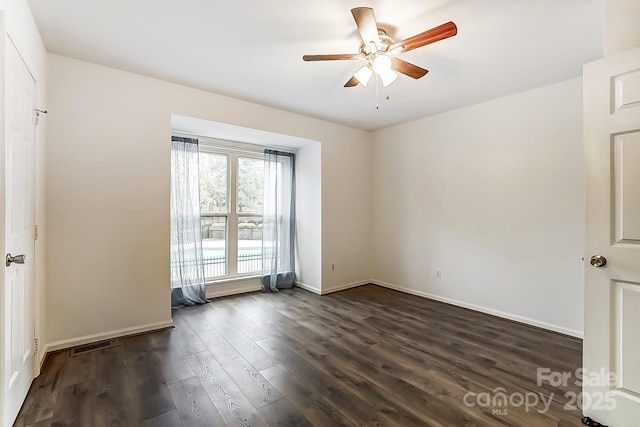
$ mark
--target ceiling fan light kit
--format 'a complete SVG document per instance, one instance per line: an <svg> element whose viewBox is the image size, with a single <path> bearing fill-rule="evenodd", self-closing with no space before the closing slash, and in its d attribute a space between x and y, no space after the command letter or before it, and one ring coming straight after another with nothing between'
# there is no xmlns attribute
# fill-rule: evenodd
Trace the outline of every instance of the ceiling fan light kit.
<svg viewBox="0 0 640 427"><path fill-rule="evenodd" d="M303 55L303 61L345 60L355 60L359 59L366 60L367 64L358 69L343 87L351 87L359 85L366 86L374 74L382 83L386 88L397 79L399 74L403 74L417 80L427 74L427 70L398 58L396 55L457 35L457 26L451 21L408 38L397 43L382 29L378 28L373 9L366 7L359 7L351 10L362 40L358 54L351 54Z"/></svg>
<svg viewBox="0 0 640 427"><path fill-rule="evenodd" d="M373 73L372 69L370 64L367 64L354 73L354 77L358 80L358 82L364 86L368 86L367 85Z"/></svg>
<svg viewBox="0 0 640 427"><path fill-rule="evenodd" d="M383 53L377 53L372 63L373 70L379 75L382 75L390 70L391 70L392 64L391 58L387 55Z"/></svg>
<svg viewBox="0 0 640 427"><path fill-rule="evenodd" d="M398 74L391 70L388 70L382 74L379 74L380 79L384 87L388 87L391 84L398 78Z"/></svg>

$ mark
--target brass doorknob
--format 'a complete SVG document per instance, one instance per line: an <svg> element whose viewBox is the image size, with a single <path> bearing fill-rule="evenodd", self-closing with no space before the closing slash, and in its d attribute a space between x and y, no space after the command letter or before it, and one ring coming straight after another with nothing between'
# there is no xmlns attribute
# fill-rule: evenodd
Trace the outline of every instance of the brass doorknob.
<svg viewBox="0 0 640 427"><path fill-rule="evenodd" d="M590 260L590 264L595 267L600 268L606 266L607 262L607 260L604 256L600 255L593 255Z"/></svg>

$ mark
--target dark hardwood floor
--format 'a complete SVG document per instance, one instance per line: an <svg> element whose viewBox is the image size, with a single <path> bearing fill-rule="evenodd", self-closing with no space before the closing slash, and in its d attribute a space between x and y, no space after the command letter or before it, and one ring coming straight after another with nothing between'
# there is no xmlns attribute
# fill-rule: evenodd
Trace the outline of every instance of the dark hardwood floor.
<svg viewBox="0 0 640 427"><path fill-rule="evenodd" d="M581 411L564 408L580 390L573 375L582 362L581 340L372 285L368 285L320 297L297 288L274 294L256 293L218 299L207 305L183 309L174 313L175 329L124 338L121 346L70 358L67 351L49 355L42 375L34 381L15 426L67 426L330 426L580 426ZM568 383L554 387L547 381L537 384L537 368L549 368L549 372L572 373Z"/></svg>

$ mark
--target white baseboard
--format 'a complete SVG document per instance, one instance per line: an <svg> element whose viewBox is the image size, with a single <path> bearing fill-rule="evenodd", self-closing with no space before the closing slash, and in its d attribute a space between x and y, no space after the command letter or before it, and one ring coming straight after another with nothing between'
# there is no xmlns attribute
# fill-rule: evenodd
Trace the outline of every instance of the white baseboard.
<svg viewBox="0 0 640 427"><path fill-rule="evenodd" d="M133 327L120 329L97 334L94 334L57 341L47 344L43 350L43 354L73 347L85 344L109 339L119 337L143 333L172 327L174 326L173 322L171 319L161 322Z"/></svg>
<svg viewBox="0 0 640 427"><path fill-rule="evenodd" d="M372 281L369 280L363 281L354 282L342 285L328 289L323 289L321 292L322 296L323 295L344 290L373 283Z"/></svg>
<svg viewBox="0 0 640 427"><path fill-rule="evenodd" d="M488 308L432 294L425 292L402 287L392 284L371 279L370 283L391 289L410 294L439 301L453 305L492 315L552 331L578 338L583 338L583 332L536 320L525 317Z"/></svg>
<svg viewBox="0 0 640 427"><path fill-rule="evenodd" d="M259 291L262 289L260 278L251 278L249 279L217 284L208 284L206 287L206 298L216 298L250 292Z"/></svg>
<svg viewBox="0 0 640 427"><path fill-rule="evenodd" d="M39 349L38 353L36 353L35 369L34 373L34 377L38 377L42 371L46 359L47 353L47 346L46 345L44 349Z"/></svg>
<svg viewBox="0 0 640 427"><path fill-rule="evenodd" d="M313 293L318 295L322 295L321 290L313 286L300 282L295 282L295 286Z"/></svg>

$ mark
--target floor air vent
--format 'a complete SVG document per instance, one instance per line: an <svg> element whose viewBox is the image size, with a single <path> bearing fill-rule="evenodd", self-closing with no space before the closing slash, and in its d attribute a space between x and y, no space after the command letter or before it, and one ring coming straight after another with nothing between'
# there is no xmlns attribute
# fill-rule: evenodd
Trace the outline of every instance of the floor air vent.
<svg viewBox="0 0 640 427"><path fill-rule="evenodd" d="M119 338L115 338L113 339L91 343L73 348L70 352L70 356L72 357L76 356L90 352L104 349L119 346L120 342Z"/></svg>

